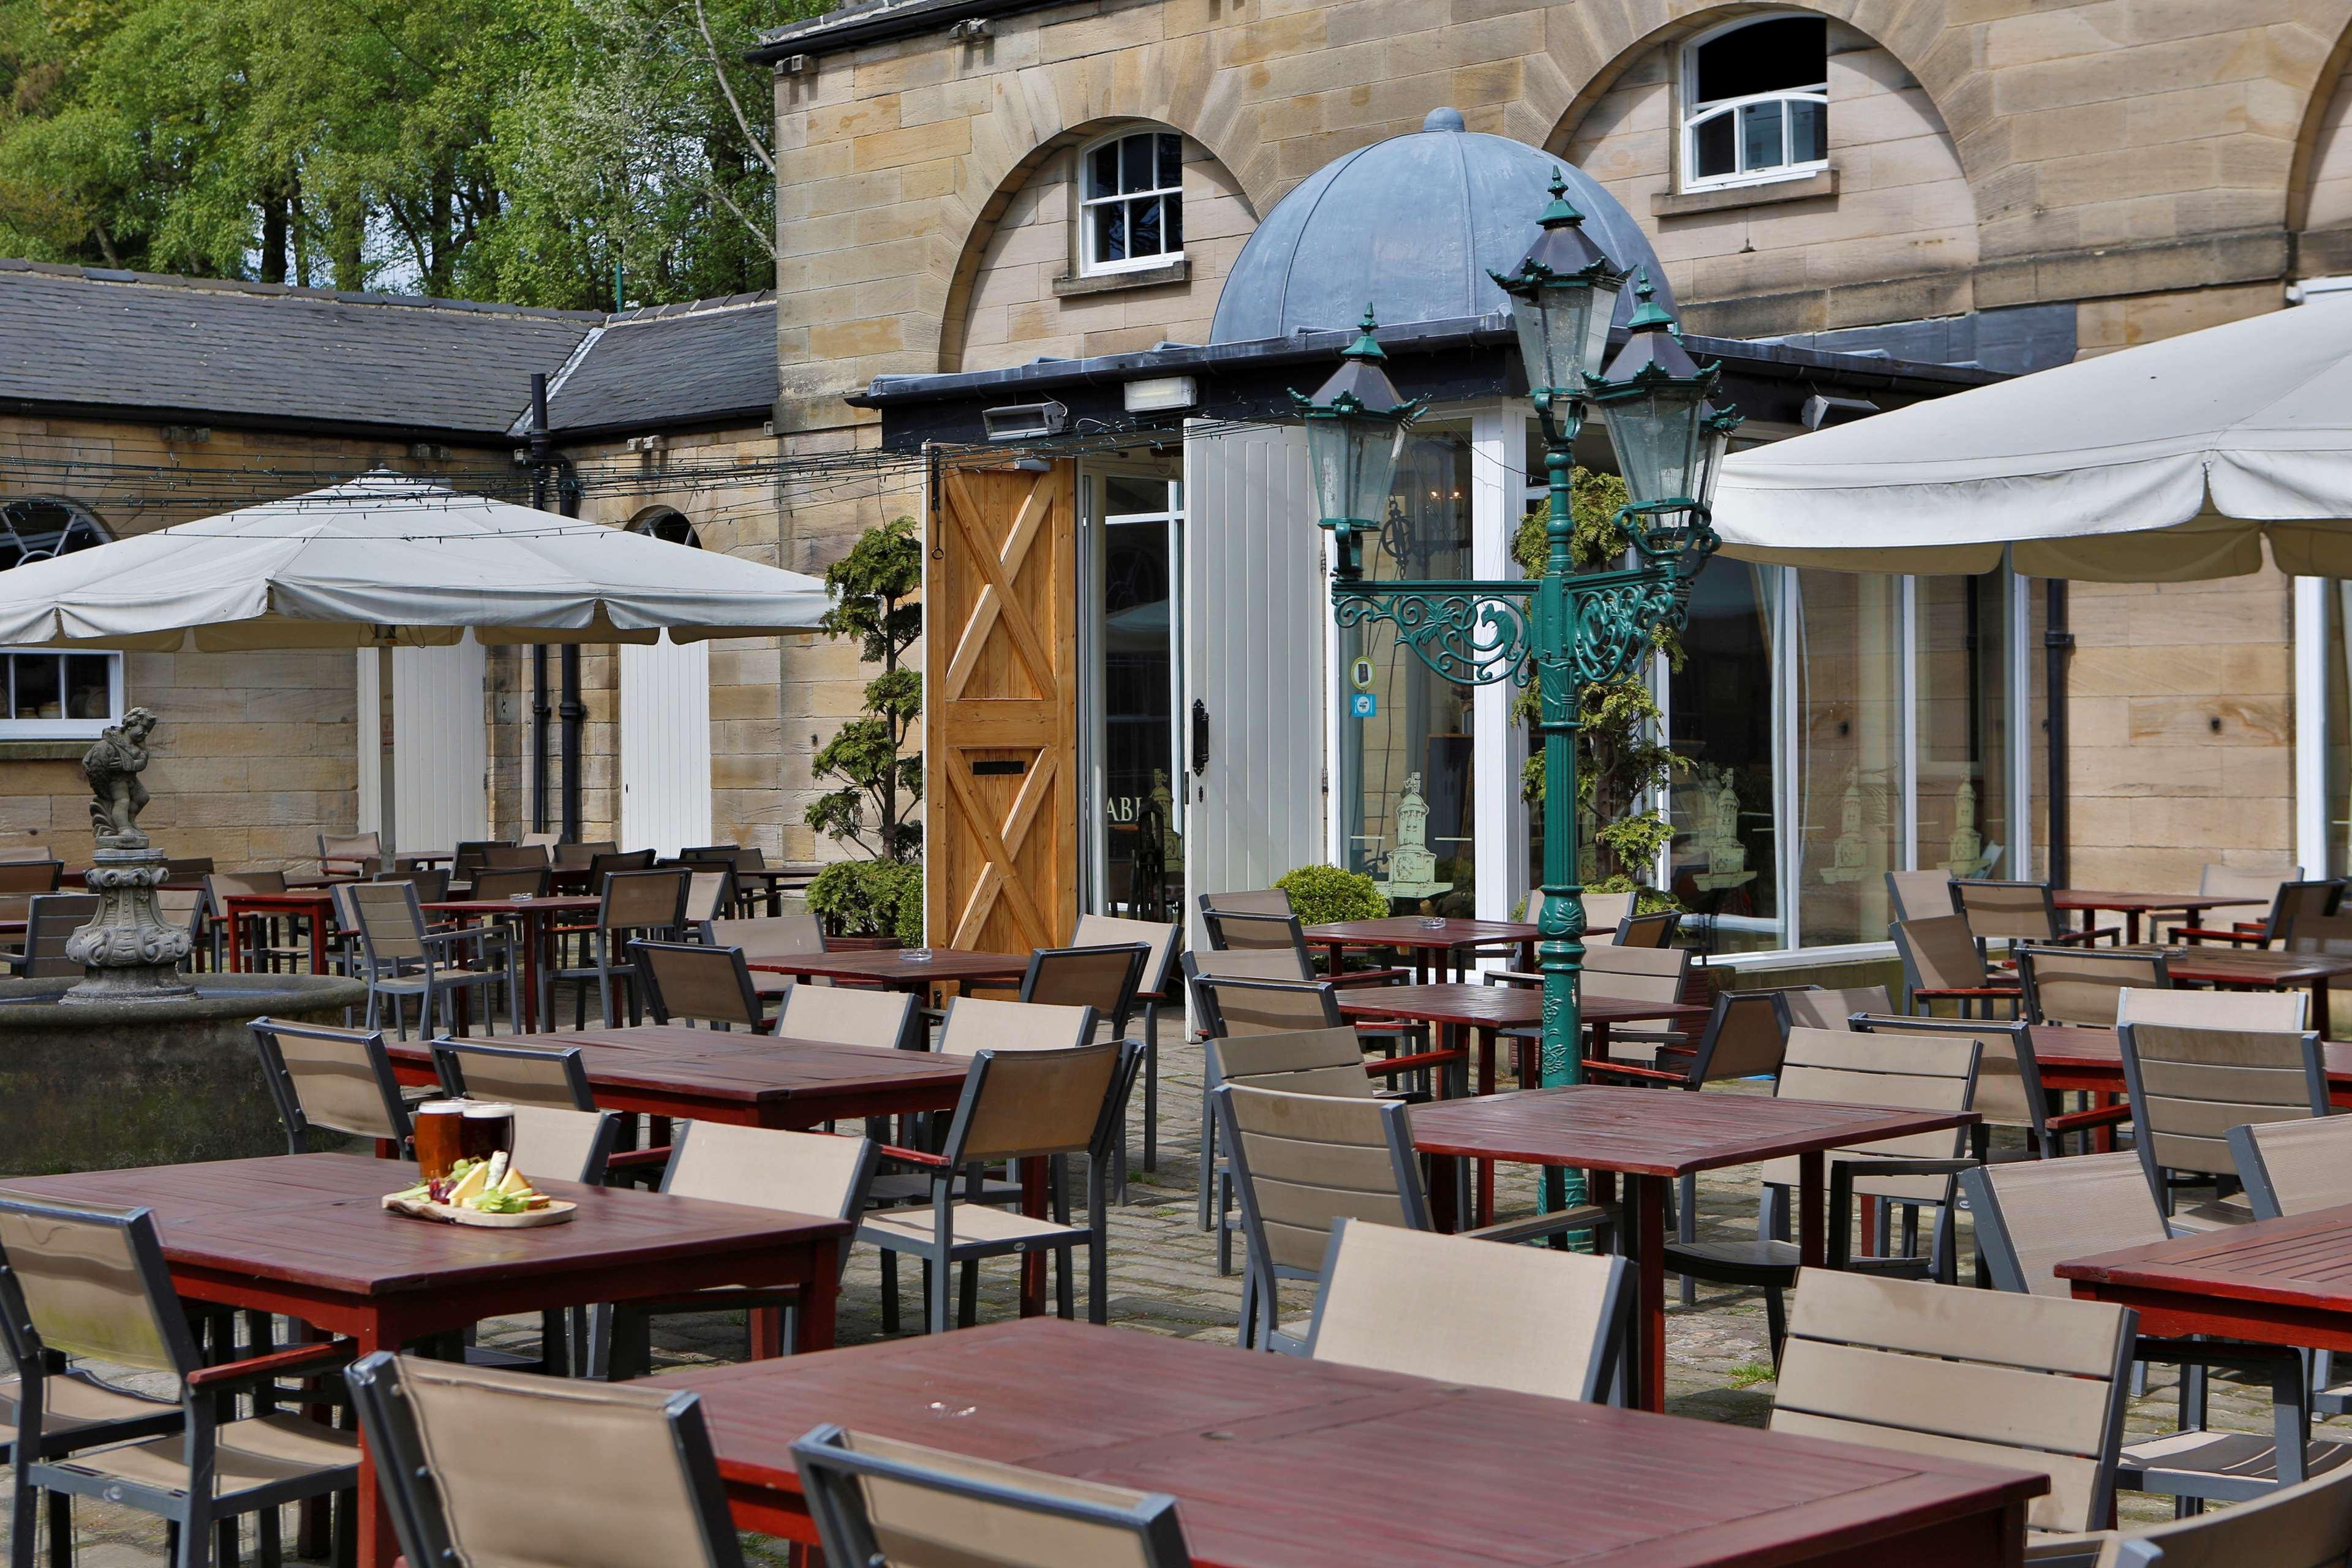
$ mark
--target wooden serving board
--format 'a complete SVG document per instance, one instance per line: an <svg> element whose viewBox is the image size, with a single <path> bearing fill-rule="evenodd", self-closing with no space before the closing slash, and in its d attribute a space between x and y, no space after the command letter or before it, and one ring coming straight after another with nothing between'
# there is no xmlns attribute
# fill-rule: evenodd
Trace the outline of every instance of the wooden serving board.
<svg viewBox="0 0 2352 1568"><path fill-rule="evenodd" d="M396 1194L386 1194L381 1201L384 1209L409 1216L486 1228L533 1228L568 1222L575 1216L578 1205L565 1200L552 1200L547 1207L514 1214L499 1214L419 1200L402 1199Z"/></svg>

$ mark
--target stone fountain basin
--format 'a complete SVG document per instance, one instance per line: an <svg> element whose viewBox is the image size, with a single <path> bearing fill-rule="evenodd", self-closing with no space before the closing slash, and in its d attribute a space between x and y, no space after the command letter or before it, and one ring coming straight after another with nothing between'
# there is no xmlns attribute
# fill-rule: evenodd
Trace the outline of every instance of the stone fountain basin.
<svg viewBox="0 0 2352 1568"><path fill-rule="evenodd" d="M59 1005L58 1000L79 977L0 980L0 1176L165 1164L283 1153L287 1145L274 1101L262 1078L249 1021L260 1016L340 1026L346 1008L365 1005L365 984L337 975L203 973L192 977L197 994L166 1001Z"/></svg>

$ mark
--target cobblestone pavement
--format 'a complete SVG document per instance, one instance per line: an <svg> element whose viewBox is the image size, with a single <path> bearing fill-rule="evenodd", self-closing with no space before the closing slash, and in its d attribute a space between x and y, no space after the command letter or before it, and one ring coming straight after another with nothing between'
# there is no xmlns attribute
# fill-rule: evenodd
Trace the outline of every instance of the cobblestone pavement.
<svg viewBox="0 0 2352 1568"><path fill-rule="evenodd" d="M1159 1170L1140 1171L1140 1092L1129 1127L1139 1156L1128 1202L1110 1215L1110 1321L1122 1328L1230 1344L1235 1340L1239 1278L1217 1273L1214 1240L1194 1224L1202 1058L1197 1049L1164 1037ZM1760 1426L1769 1418L1774 1393L1760 1295L1701 1286L1695 1306L1681 1306L1669 1280L1669 1411L1680 1415ZM127 1568L163 1563L162 1531L152 1518L101 1504L82 1503L77 1510L78 1562L85 1568ZM665 1319L656 1330L656 1360L666 1367L738 1358L745 1352L740 1315ZM1699 1184L1701 1234L1753 1234L1756 1171L1750 1167L1711 1173ZM839 1314L839 1342L853 1345L881 1338L879 1271L871 1249L859 1249L846 1274ZM2211 1425L2251 1431L2268 1430L2268 1391L2216 1379L2211 1398ZM2130 1413L2134 1436L2175 1430L2175 1392L2169 1372L2158 1371ZM1010 1316L1015 1310L1015 1267L1006 1262L983 1267L981 1321ZM1505 1167L1497 1210L1505 1215L1534 1207L1532 1174ZM2170 1518L2169 1502L2125 1492L2120 1510L2126 1523ZM488 1324L484 1342L524 1344L536 1337L536 1319ZM920 1326L919 1269L902 1270L903 1322ZM747 1538L755 1562L782 1563L785 1556L777 1543ZM1303 1315L1304 1296L1296 1292L1285 1311ZM2352 1438L2352 1419L2326 1424Z"/></svg>

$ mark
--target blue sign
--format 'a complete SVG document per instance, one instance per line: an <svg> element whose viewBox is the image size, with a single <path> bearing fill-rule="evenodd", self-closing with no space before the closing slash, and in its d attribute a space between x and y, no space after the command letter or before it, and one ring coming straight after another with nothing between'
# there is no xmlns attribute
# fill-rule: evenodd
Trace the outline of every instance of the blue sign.
<svg viewBox="0 0 2352 1568"><path fill-rule="evenodd" d="M1377 715L1377 695L1370 692L1354 692L1349 697L1349 709L1352 718L1368 719Z"/></svg>

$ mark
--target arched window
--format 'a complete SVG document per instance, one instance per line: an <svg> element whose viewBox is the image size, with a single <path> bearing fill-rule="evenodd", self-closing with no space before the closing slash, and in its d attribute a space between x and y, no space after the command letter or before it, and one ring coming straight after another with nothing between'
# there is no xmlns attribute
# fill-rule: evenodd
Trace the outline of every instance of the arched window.
<svg viewBox="0 0 2352 1568"><path fill-rule="evenodd" d="M698 549L703 547L698 532L684 515L672 509L662 508L643 515L630 525L631 530L668 542L683 544Z"/></svg>
<svg viewBox="0 0 2352 1568"><path fill-rule="evenodd" d="M1809 174L1828 167L1826 21L1820 16L1798 15L1741 20L1700 35L1683 50L1681 74L1683 185L1685 190L1756 184Z"/></svg>
<svg viewBox="0 0 2352 1568"><path fill-rule="evenodd" d="M121 657L114 654L0 649L0 739L92 739L118 718L123 708ZM109 542L112 536L96 516L70 500L47 497L25 497L0 501L0 571Z"/></svg>
<svg viewBox="0 0 2352 1568"><path fill-rule="evenodd" d="M1165 264L1183 255L1182 137L1173 132L1149 130L1121 132L1093 142L1081 150L1078 162L1081 212L1080 273L1107 274Z"/></svg>

